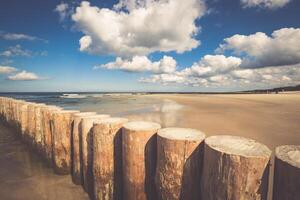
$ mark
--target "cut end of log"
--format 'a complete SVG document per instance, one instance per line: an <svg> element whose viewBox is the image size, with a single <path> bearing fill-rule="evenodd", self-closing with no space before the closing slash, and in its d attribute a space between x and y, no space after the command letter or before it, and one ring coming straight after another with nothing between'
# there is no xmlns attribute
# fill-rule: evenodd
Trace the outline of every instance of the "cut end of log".
<svg viewBox="0 0 300 200"><path fill-rule="evenodd" d="M254 140L237 136L221 135L217 135L219 136L212 136L205 139L205 144L218 151L221 152L228 154L238 155L248 157L270 157L271 155L271 150L263 144L259 143Z"/></svg>
<svg viewBox="0 0 300 200"><path fill-rule="evenodd" d="M124 128L129 130L136 131L150 131L154 130L153 131L157 130L161 128L161 125L157 123L144 121L132 121L134 122L129 122L123 125Z"/></svg>
<svg viewBox="0 0 300 200"><path fill-rule="evenodd" d="M187 128L177 128L174 127L170 128L159 129L158 134L160 137L166 138L172 140L180 140L197 141L201 141L205 139L205 134L199 130Z"/></svg>
<svg viewBox="0 0 300 200"><path fill-rule="evenodd" d="M128 119L126 118L108 117L110 118L105 118L98 122L94 122L94 125L101 124L122 124L128 122Z"/></svg>
<svg viewBox="0 0 300 200"><path fill-rule="evenodd" d="M275 152L275 156L279 159L285 162L286 162L291 165L300 169L300 146L292 145L283 145L285 146L280 146L276 148Z"/></svg>
<svg viewBox="0 0 300 200"><path fill-rule="evenodd" d="M109 116L111 115L103 114L97 114L93 115L89 115L81 116L81 118L86 120L91 119L96 119L94 120L99 119L103 119L111 117Z"/></svg>
<svg viewBox="0 0 300 200"><path fill-rule="evenodd" d="M97 114L96 112L80 112L82 113L78 113L74 114L74 117L79 117L79 118L87 116L89 116L93 115L93 116Z"/></svg>
<svg viewBox="0 0 300 200"><path fill-rule="evenodd" d="M80 111L76 110L58 110L54 113L70 114L77 113L81 112Z"/></svg>

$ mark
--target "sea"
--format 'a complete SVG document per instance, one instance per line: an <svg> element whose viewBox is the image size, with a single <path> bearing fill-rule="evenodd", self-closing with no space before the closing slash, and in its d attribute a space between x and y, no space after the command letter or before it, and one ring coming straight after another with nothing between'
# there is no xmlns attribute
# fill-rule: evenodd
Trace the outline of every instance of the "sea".
<svg viewBox="0 0 300 200"><path fill-rule="evenodd" d="M147 93L70 93L59 92L55 93L0 93L0 96L5 96L17 99L21 99L26 101L40 103L44 103L48 105L54 105L59 106L67 110L78 110L82 112L96 112L99 114L108 114L114 117L126 117L132 120L138 120L151 121L159 123L164 127L176 126L177 123L180 119L179 112L184 106L172 100L164 98L156 98L146 94Z"/></svg>

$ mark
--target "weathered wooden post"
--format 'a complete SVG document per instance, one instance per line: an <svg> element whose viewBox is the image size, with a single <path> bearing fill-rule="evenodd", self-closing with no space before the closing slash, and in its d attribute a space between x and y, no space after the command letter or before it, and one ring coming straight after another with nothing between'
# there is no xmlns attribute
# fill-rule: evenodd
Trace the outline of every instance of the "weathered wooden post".
<svg viewBox="0 0 300 200"><path fill-rule="evenodd" d="M83 186L85 190L90 196L93 200L94 191L93 193L94 188L93 183L94 183L93 178L93 171L92 167L93 163L93 153L92 155L93 148L92 131L93 123L96 122L100 121L111 116L103 114L101 115L87 116L83 117L79 126L80 127L79 131L81 148L82 161L83 179Z"/></svg>
<svg viewBox="0 0 300 200"><path fill-rule="evenodd" d="M36 103L29 103L27 111L27 121L28 119L27 126L28 126L27 129L25 136L25 141L32 145L33 145L34 138L35 124L35 111Z"/></svg>
<svg viewBox="0 0 300 200"><path fill-rule="evenodd" d="M161 128L160 124L150 122L140 121L135 121L133 122L129 122L123 125L122 132L122 140L123 174L123 199L128 200L133 200L156 199L157 195L155 189L155 184L154 180L156 163L156 135L157 131Z"/></svg>
<svg viewBox="0 0 300 200"><path fill-rule="evenodd" d="M41 113L42 121L41 119L42 124L43 140L43 154L48 163L48 164L52 165L53 164L52 161L52 132L53 132L51 128L51 121L53 113L57 111L62 110L62 108L55 106L46 106L48 107L44 107L41 109Z"/></svg>
<svg viewBox="0 0 300 200"><path fill-rule="evenodd" d="M122 129L121 129L124 123L128 122L128 119L124 118L107 118L93 124L93 164L94 186L95 200L107 200L122 199Z"/></svg>
<svg viewBox="0 0 300 200"><path fill-rule="evenodd" d="M205 138L205 134L200 131L194 129L180 128L165 128L159 130L157 136L157 157L156 180L157 185L158 199L169 200L176 200L180 199L189 200L200 199L200 190L199 188L201 177L203 154L203 142Z"/></svg>
<svg viewBox="0 0 300 200"><path fill-rule="evenodd" d="M219 199L229 199L233 200L250 199L260 199L264 200L267 199L268 182L269 174L269 164L271 152L266 146L253 140L236 136L218 135L220 136L212 136L205 139L204 152L204 162L201 182L202 200Z"/></svg>
<svg viewBox="0 0 300 200"><path fill-rule="evenodd" d="M276 148L275 153L275 166L274 175L273 196L273 200L300 200L300 146L292 145L285 145Z"/></svg>
<svg viewBox="0 0 300 200"><path fill-rule="evenodd" d="M47 105L45 104L40 104L40 103L36 105L34 109L34 117L35 121L34 136L35 146L37 150L38 153L42 153L43 141L44 136L43 133L43 127L42 119L41 110L47 107Z"/></svg>
<svg viewBox="0 0 300 200"><path fill-rule="evenodd" d="M74 115L73 131L71 136L71 145L72 149L71 153L72 157L72 179L73 183L78 184L82 184L82 175L80 159L80 149L79 130L79 125L81 121L82 117L86 116L95 115L96 115L96 112L81 112L83 113L78 113Z"/></svg>
<svg viewBox="0 0 300 200"><path fill-rule="evenodd" d="M27 102L25 102L20 108L20 116L21 114L20 118L21 130L22 137L23 139L28 126L28 123L27 116L28 118L27 111L29 103Z"/></svg>
<svg viewBox="0 0 300 200"><path fill-rule="evenodd" d="M55 173L60 174L69 174L71 171L71 136L73 117L74 114L79 113L79 111L69 110L60 110L54 112L52 117L51 126L53 127L53 131L52 136L53 136L52 141L53 160L54 168Z"/></svg>

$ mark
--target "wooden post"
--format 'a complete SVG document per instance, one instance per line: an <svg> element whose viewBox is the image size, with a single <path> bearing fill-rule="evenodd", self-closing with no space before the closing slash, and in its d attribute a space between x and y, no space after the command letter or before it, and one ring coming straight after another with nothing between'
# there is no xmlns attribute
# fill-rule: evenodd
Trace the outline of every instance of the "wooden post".
<svg viewBox="0 0 300 200"><path fill-rule="evenodd" d="M25 139L28 144L33 145L34 138L35 124L35 111L36 103L29 103L27 111L27 117L28 123L27 121L28 128L27 126L28 130L26 132L25 137L26 135Z"/></svg>
<svg viewBox="0 0 300 200"><path fill-rule="evenodd" d="M93 171L92 167L93 161L93 156L92 152L93 148L92 131L93 123L99 121L103 120L102 119L110 117L109 115L95 115L93 116L87 116L83 117L79 126L80 128L80 139L82 160L83 180L83 184L84 190L88 193L91 198L92 199L93 199L94 191L93 193L94 188L93 183L94 183L93 178Z"/></svg>
<svg viewBox="0 0 300 200"><path fill-rule="evenodd" d="M23 139L28 126L28 121L27 116L28 118L27 111L29 103L27 102L23 104L20 109L21 120L20 125L21 123L21 131L22 137Z"/></svg>
<svg viewBox="0 0 300 200"><path fill-rule="evenodd" d="M42 109L47 107L46 104L36 104L36 105L34 109L34 118L35 122L34 135L34 143L38 153L42 153L43 139L44 138L42 125L43 125L42 121L42 117L41 112Z"/></svg>
<svg viewBox="0 0 300 200"><path fill-rule="evenodd" d="M42 123L43 141L43 154L49 165L52 165L52 142L52 133L53 131L51 129L51 121L53 113L57 111L62 110L62 108L55 106L46 106L48 107L43 107L41 110Z"/></svg>
<svg viewBox="0 0 300 200"><path fill-rule="evenodd" d="M59 111L55 111L53 114L51 124L52 122L53 131L52 136L53 158L54 169L55 173L60 174L69 174L71 170L71 132L73 119L73 115L77 113L79 113L79 111L63 110Z"/></svg>
<svg viewBox="0 0 300 200"><path fill-rule="evenodd" d="M220 136L212 136L205 139L204 152L204 164L201 182L202 200L218 199L227 199L236 200L245 199L266 200L267 196L269 172L269 164L271 152L266 146L250 139L235 136L218 135Z"/></svg>
<svg viewBox="0 0 300 200"><path fill-rule="evenodd" d="M124 123L128 122L128 119L124 118L107 118L99 122L94 123L93 130L93 164L94 186L95 200L117 200L122 199L122 129L121 129Z"/></svg>
<svg viewBox="0 0 300 200"><path fill-rule="evenodd" d="M273 196L273 200L300 200L300 146L292 145L285 145L276 148L275 153L275 166L274 175Z"/></svg>
<svg viewBox="0 0 300 200"><path fill-rule="evenodd" d="M194 129L180 128L165 128L159 130L157 136L157 157L156 180L157 185L158 199L169 200L176 200L180 199L189 200L200 199L200 190L199 188L201 177L203 154L203 142L205 138L205 134L200 131Z"/></svg>
<svg viewBox="0 0 300 200"><path fill-rule="evenodd" d="M95 115L96 115L96 112L81 112L83 113L78 113L74 115L73 131L72 133L71 142L72 152L71 150L72 160L72 179L73 183L78 184L78 185L83 183L82 180L82 174L80 160L80 152L79 133L79 125L81 121L82 117L86 116Z"/></svg>
<svg viewBox="0 0 300 200"><path fill-rule="evenodd" d="M123 200L135 200L156 199L155 183L154 181L156 162L156 135L157 131L161 128L160 124L150 122L140 121L136 121L132 122L129 122L123 125L122 134L122 140L123 174Z"/></svg>

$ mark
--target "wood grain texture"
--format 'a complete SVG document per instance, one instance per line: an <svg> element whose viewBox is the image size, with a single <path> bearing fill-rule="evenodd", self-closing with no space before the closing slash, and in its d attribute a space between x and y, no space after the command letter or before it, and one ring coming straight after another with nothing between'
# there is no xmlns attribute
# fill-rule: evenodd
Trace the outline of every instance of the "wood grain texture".
<svg viewBox="0 0 300 200"><path fill-rule="evenodd" d="M123 125L122 132L122 141L123 175L123 200L135 200L156 199L157 195L155 187L155 183L154 179L155 175L156 159L156 135L157 131L161 128L160 124L150 122L138 121L133 122L129 122Z"/></svg>
<svg viewBox="0 0 300 200"><path fill-rule="evenodd" d="M250 200L267 199L267 195L269 171L269 163L271 152L267 147L253 140L235 136L227 136L221 135L219 136L212 136L205 139L204 152L204 163L201 183L202 199L209 200L221 200L225 199L238 200Z"/></svg>

